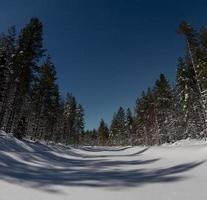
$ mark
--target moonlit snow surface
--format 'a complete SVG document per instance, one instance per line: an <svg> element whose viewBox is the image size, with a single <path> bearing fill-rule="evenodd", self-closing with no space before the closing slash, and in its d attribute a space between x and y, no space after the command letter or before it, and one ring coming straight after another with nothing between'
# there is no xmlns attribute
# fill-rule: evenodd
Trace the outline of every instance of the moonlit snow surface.
<svg viewBox="0 0 207 200"><path fill-rule="evenodd" d="M163 145L159 147L84 147L77 148L67 147L61 145L47 145L30 141L18 141L10 135L1 132L0 137L0 200L64 200L68 199L77 200L135 200L139 199L146 200L196 200L203 200L207 199L207 143L203 141L190 140L177 142L171 145Z"/></svg>

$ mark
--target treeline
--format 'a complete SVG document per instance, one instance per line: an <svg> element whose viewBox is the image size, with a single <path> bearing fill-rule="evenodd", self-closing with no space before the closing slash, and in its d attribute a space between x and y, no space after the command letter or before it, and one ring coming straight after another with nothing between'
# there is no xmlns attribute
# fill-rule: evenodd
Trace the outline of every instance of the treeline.
<svg viewBox="0 0 207 200"><path fill-rule="evenodd" d="M111 125L108 127L102 119L98 130L93 130L90 135L91 135L91 144L104 145L158 145L160 144L174 142L181 139L192 138L197 138L199 139L206 138L207 112L207 106L206 102L207 98L207 28L203 27L198 31L185 22L182 22L179 27L178 33L184 36L186 47L186 52L184 56L179 58L177 62L177 69L176 82L175 86L172 86L167 79L164 74L161 74L153 87L143 92L141 96L136 100L135 108L133 112L128 108L126 112L121 106L114 115Z"/></svg>
<svg viewBox="0 0 207 200"><path fill-rule="evenodd" d="M84 131L84 111L82 106L78 103L72 94L68 94L66 98L62 99L58 88L55 67L43 46L43 27L41 22L36 18L32 18L28 24L17 34L14 27L10 28L7 33L0 34L0 129L13 133L17 138L21 139L25 136L29 137L34 140L41 140L65 143L65 144L96 145L152 145L173 142L181 139L190 138L206 139L207 113L207 28L203 27L197 31L186 22L182 22L179 27L178 33L184 36L186 47L186 52L184 56L179 58L177 62L177 68L176 83L173 87L162 73L153 87L142 93L141 97L137 98L133 112L129 109L125 110L121 107L114 114L111 124L108 126L102 119L98 128L91 131Z"/></svg>
<svg viewBox="0 0 207 200"><path fill-rule="evenodd" d="M84 111L81 105L77 103L76 99L72 94L68 94L66 99L62 100L57 83L57 79L55 67L43 46L43 24L36 18L32 18L28 24L17 34L15 27L11 27L7 33L2 33L0 36L0 129L13 133L17 138L21 139L25 136L32 138L34 140L41 140L59 142L67 144L75 144L79 143L79 136L84 130Z"/></svg>

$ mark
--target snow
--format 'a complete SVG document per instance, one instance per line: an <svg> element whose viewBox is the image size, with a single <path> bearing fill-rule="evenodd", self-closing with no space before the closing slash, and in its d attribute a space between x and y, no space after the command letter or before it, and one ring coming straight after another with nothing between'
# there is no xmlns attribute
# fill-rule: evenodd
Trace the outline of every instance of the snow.
<svg viewBox="0 0 207 200"><path fill-rule="evenodd" d="M10 135L0 132L0 200L37 200L63 200L67 199L80 200L84 199L97 200L133 200L137 199L148 200L170 200L174 199L179 200L203 200L207 199L207 161L207 142L195 140L183 140L173 144L151 147L83 147L77 148L67 147L63 145L47 145L30 141L19 141Z"/></svg>
<svg viewBox="0 0 207 200"><path fill-rule="evenodd" d="M167 147L173 146L171 147L176 146L185 146L183 147L192 146L203 145L207 144L207 142L204 140L200 140L187 138L187 139L180 140L175 142L171 144L164 144L161 146L169 146Z"/></svg>

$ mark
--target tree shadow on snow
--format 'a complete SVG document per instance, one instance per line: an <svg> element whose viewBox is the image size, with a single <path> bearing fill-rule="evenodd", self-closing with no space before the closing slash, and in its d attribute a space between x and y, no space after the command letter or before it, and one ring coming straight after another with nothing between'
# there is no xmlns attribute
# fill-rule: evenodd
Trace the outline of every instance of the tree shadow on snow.
<svg viewBox="0 0 207 200"><path fill-rule="evenodd" d="M86 150L84 151L95 152L105 151L114 152L126 150L133 147L127 146L129 147L106 147L102 146L104 147L83 147L80 149Z"/></svg>
<svg viewBox="0 0 207 200"><path fill-rule="evenodd" d="M145 170L145 165L154 163L159 160L158 158L149 160L117 160L97 159L79 158L73 159L65 154L64 157L54 152L48 151L37 153L20 152L15 154L16 158L8 152L0 152L0 180L4 180L12 183L21 184L25 186L33 187L45 190L49 192L59 192L47 189L47 188L54 185L88 187L102 187L112 189L117 189L125 187L136 187L151 183L158 183L163 182L167 183L182 180L187 178L180 173L186 172L204 163L204 161L200 162L193 162L181 164L165 168ZM136 166L137 170L126 170L131 168L130 166ZM121 166L126 166L124 171ZM143 149L141 153L147 150Z"/></svg>
<svg viewBox="0 0 207 200"><path fill-rule="evenodd" d="M73 151L66 152L70 155L73 156L75 156L83 158L105 158L120 157L131 157L140 155L149 149L150 148L145 148L137 152L130 154L113 154L115 155L108 153L110 154L102 155L104 154L91 155L82 153L78 153ZM106 151L104 150L100 150L99 152ZM95 152L98 152L98 148L97 150ZM91 151L93 152L95 151Z"/></svg>

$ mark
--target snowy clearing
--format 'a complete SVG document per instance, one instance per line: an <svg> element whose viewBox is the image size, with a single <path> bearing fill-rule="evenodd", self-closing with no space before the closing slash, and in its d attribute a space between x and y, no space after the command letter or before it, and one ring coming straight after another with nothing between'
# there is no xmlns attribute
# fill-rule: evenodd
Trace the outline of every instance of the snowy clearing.
<svg viewBox="0 0 207 200"><path fill-rule="evenodd" d="M83 199L98 200L128 200L139 199L146 200L150 199L159 200L169 200L173 199L186 200L202 200L207 199L207 161L207 143L203 141L181 141L171 145L164 145L160 147L93 147L71 148L58 145L47 146L39 143L34 143L30 141L24 142L19 141L12 137L1 133L0 138L0 200L38 200L57 200L63 200L68 199L79 200Z"/></svg>

